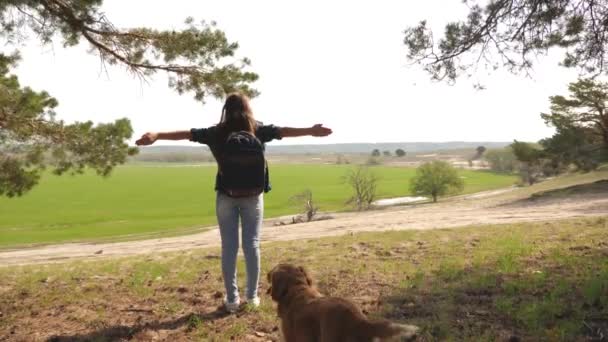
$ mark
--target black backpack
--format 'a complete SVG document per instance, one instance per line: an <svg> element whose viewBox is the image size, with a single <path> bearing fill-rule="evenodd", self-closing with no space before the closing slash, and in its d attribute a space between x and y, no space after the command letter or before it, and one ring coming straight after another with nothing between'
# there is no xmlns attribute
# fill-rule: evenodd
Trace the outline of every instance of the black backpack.
<svg viewBox="0 0 608 342"><path fill-rule="evenodd" d="M220 178L219 189L229 196L234 197L242 197L255 196L260 194L264 191L265 185L266 163L264 155L264 147L260 140L251 133L244 131L230 133L225 142L221 147L220 158L218 159Z"/></svg>

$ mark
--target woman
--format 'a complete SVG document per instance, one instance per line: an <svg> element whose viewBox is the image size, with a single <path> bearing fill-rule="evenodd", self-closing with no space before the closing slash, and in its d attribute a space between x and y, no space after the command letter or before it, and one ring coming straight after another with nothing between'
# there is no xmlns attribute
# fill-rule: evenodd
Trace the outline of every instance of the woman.
<svg viewBox="0 0 608 342"><path fill-rule="evenodd" d="M236 196L227 189L226 172L222 172L222 167L228 168L224 162L227 158L227 142L241 141L237 139L230 140L235 134L239 134L239 139L250 134L261 146L263 153L263 143L288 137L308 136L323 137L331 134L332 130L319 124L306 128L294 128L265 125L255 120L247 97L237 93L228 96L223 107L220 122L216 125L207 128L193 129L186 131L164 132L147 132L135 144L140 145L150 145L159 140L188 140L208 145L218 163L218 173L216 177L216 213L220 231L222 246L222 270L226 292L224 304L227 311L236 312L240 304L236 272L236 263L239 244L238 229L239 217L242 221L242 241L247 273L247 302L254 307L259 306L258 287L260 267L259 237L263 218L263 193L270 191L268 168L264 167L263 176L263 192L245 196ZM243 171L242 176L246 178L251 173Z"/></svg>

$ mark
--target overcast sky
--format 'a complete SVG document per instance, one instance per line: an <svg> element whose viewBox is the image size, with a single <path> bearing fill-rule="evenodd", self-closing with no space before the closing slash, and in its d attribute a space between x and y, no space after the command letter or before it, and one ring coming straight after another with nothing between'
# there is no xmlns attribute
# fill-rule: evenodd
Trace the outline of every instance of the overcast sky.
<svg viewBox="0 0 608 342"><path fill-rule="evenodd" d="M404 28L424 19L439 30L448 20L459 19L468 12L460 0L392 1L239 1L235 0L193 1L106 0L103 9L110 20L118 27L146 26L160 28L180 28L185 18L192 15L195 19L215 20L230 40L240 43L238 55L252 59L252 70L261 76L254 86L262 93L252 101L255 117L266 123L296 127L322 123L335 131L330 138L300 138L281 141L288 144L317 143L433 141L535 141L552 133L538 115L549 108L549 95L566 94L567 83L576 80L576 72L558 67L559 54L538 61L532 79L499 71L489 75L481 70L472 79L462 79L454 86L432 82L419 66L408 66L402 41ZM217 123L222 101L210 100L203 106L188 94L181 96L168 88L166 76L160 74L144 84L117 67L108 68L108 73L102 72L98 57L87 53L85 46L64 50L59 42L45 47L32 39L22 50L22 60L17 70L21 82L38 90L44 89L59 100L58 117L67 121L86 120L105 122L124 117L131 119L135 131L133 140L147 131L162 131L204 127ZM475 90L472 85L480 81L488 88L482 91Z"/></svg>

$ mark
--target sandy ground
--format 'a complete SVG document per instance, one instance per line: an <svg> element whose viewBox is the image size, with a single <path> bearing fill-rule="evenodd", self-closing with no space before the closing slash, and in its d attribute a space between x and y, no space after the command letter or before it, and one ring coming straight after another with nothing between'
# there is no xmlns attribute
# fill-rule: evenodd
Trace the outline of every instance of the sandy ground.
<svg viewBox="0 0 608 342"><path fill-rule="evenodd" d="M304 223L279 226L275 225L276 220L267 220L262 231L262 242L304 239L308 239L367 231L447 228L486 224L495 224L563 219L590 216L601 216L608 215L608 195L598 194L581 197L571 197L567 200L519 201L501 199L501 195L512 191L512 188L459 197L439 204L420 204L387 208L370 212L334 214L333 219ZM125 242L103 243L75 243L45 246L0 252L0 266L55 262L77 259L93 259L219 246L220 240L218 228L214 228L205 232L191 235Z"/></svg>

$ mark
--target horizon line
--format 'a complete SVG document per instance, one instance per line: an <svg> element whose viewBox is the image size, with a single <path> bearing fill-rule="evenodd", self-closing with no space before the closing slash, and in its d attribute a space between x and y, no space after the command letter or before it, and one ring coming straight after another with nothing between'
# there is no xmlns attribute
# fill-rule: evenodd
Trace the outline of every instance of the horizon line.
<svg viewBox="0 0 608 342"><path fill-rule="evenodd" d="M296 146L319 145L345 145L366 144L370 145L389 144L410 144L414 143L419 144L437 144L460 143L483 143L502 144L504 143L509 144L513 141L503 141L475 140L471 141L461 140L450 140L448 141L409 141L387 142L350 142L328 143L312 143L294 144L290 143L286 144L268 144L267 147L278 146ZM185 143L173 144L157 144L145 146L140 146L132 145L135 147L176 147L174 146L195 147L201 145L207 145L190 142Z"/></svg>

